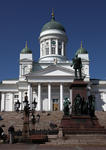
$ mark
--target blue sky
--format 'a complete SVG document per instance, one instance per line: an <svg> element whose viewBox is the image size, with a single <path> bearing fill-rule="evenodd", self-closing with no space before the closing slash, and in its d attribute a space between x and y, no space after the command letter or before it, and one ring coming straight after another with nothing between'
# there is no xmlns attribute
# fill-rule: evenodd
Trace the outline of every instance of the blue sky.
<svg viewBox="0 0 106 150"><path fill-rule="evenodd" d="M28 40L28 46L32 51L34 60L37 60L39 57L39 40L38 40L41 29L43 25L51 19L51 11L54 7L55 17L57 21L58 21L65 27L68 38L67 49L67 55L68 59L72 59L75 53L80 46L81 39L83 41L83 45L87 50L89 54L90 60L90 72L91 78L106 79L106 71L105 67L106 63L106 0L0 0L0 81L6 79L17 78L19 73L19 55L22 49L25 45L25 41Z"/></svg>

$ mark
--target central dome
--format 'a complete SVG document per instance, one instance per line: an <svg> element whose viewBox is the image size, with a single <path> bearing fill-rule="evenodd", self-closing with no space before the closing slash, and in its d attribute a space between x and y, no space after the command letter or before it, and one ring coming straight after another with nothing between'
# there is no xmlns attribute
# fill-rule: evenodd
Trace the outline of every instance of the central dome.
<svg viewBox="0 0 106 150"><path fill-rule="evenodd" d="M59 22L55 21L54 13L53 15L52 13L52 17L51 21L50 21L43 26L41 32L46 31L44 30L55 29L60 30L65 32L65 29Z"/></svg>
<svg viewBox="0 0 106 150"><path fill-rule="evenodd" d="M42 29L40 33L39 39L40 43L40 57L39 61L42 62L48 62L48 61L52 63L53 63L56 58L58 61L62 61L66 60L66 54L65 56L66 52L65 54L66 49L67 37L65 30L65 29L59 22L55 21L54 12L52 12L52 17L50 21L43 25Z"/></svg>

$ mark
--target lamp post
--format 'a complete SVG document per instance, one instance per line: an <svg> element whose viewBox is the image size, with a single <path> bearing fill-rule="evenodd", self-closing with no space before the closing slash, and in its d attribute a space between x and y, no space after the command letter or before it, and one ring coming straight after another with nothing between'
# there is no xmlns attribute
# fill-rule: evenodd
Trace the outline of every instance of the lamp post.
<svg viewBox="0 0 106 150"><path fill-rule="evenodd" d="M23 116L24 114L23 128L23 136L24 140L28 138L29 136L29 122L30 108L28 102L28 98L27 93L26 91L23 103L24 105L24 111ZM32 130L35 130L35 114L34 116L35 109L37 105L37 103L35 99L34 100L32 103L32 107L31 114L32 112L31 116Z"/></svg>
<svg viewBox="0 0 106 150"><path fill-rule="evenodd" d="M26 100L23 101L24 107L24 116L23 129L23 136L25 140L29 135L29 110L30 108L28 103L28 99L27 92L24 94L26 94L24 99Z"/></svg>
<svg viewBox="0 0 106 150"><path fill-rule="evenodd" d="M35 125L36 121L34 113L35 113L35 109L37 105L37 103L34 97L34 101L32 103L32 109L31 120L32 126L32 130L35 130Z"/></svg>
<svg viewBox="0 0 106 150"><path fill-rule="evenodd" d="M37 103L34 97L34 101L32 103L32 110L36 110L35 109L37 105Z"/></svg>
<svg viewBox="0 0 106 150"><path fill-rule="evenodd" d="M16 112L19 112L20 104L21 104L18 99L16 103L15 101L15 108Z"/></svg>

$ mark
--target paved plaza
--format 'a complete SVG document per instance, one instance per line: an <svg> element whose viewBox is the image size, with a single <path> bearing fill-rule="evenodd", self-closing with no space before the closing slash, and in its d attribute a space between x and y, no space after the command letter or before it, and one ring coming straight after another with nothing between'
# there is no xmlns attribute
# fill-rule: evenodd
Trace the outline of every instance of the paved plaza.
<svg viewBox="0 0 106 150"><path fill-rule="evenodd" d="M59 146L61 145L58 146L54 145L56 146L50 145L46 145L32 144L0 144L0 150L106 150L106 146L96 146L98 145L94 146L88 146L90 145L86 146L75 146L63 145Z"/></svg>

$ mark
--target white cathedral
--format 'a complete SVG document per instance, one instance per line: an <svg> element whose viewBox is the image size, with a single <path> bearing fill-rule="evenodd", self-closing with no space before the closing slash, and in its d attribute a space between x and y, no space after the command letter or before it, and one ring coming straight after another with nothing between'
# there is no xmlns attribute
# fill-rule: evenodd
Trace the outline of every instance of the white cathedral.
<svg viewBox="0 0 106 150"><path fill-rule="evenodd" d="M72 100L72 91L70 88L71 83L74 81L74 77L75 75L73 67L71 67L72 61L67 59L66 54L66 47L68 39L66 33L65 29L59 22L55 21L55 18L53 13L52 12L52 17L50 21L43 26L39 36L40 46L40 57L36 63L33 59L32 51L27 47L27 43L20 53L19 68L19 79L3 80L0 84L0 111L15 111L15 107L14 107L17 100L19 100L21 104L21 106L20 110L23 110L23 103L26 91L27 93L30 106L31 107L32 107L32 103L35 98L37 105L36 111L40 111L57 111L55 110L61 111L63 110L63 106L64 98L68 97L71 102ZM89 68L89 55L86 49L84 49L81 43L81 47L77 50L75 55L76 55L81 58L82 62L82 72L84 76L84 81L88 82L87 92L88 96L91 94L95 95L96 101L96 110L99 110L106 111L106 81L102 80L92 79L90 79Z"/></svg>

